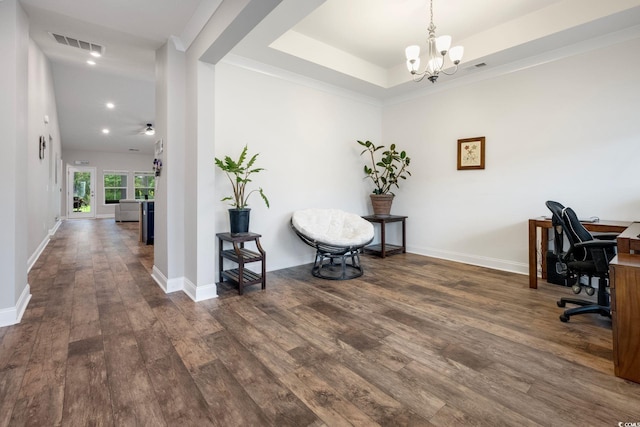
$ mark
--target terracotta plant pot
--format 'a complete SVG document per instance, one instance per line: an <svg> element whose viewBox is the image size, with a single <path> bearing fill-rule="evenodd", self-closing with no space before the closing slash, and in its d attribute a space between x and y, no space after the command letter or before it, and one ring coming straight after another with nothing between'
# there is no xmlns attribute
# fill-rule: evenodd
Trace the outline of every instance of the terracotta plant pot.
<svg viewBox="0 0 640 427"><path fill-rule="evenodd" d="M394 197L394 194L371 194L370 196L373 209L374 215L386 216L390 215L390 211Z"/></svg>

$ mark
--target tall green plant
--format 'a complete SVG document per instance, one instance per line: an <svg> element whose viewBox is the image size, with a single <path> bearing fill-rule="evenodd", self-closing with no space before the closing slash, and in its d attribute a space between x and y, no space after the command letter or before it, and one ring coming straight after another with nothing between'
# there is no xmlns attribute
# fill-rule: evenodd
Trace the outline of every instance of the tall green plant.
<svg viewBox="0 0 640 427"><path fill-rule="evenodd" d="M395 144L391 144L388 150L383 151L380 159L376 161L375 153L386 148L382 145L378 146L367 140L368 141L356 141L365 148L360 155L369 152L372 166L364 165L365 178L370 178L375 186L373 194L394 194L390 191L392 186L399 188L398 182L399 178L404 180L412 174L407 169L410 163L410 158L405 151L397 152Z"/></svg>
<svg viewBox="0 0 640 427"><path fill-rule="evenodd" d="M262 188L246 192L246 185L251 182L250 176L264 170L264 168L254 168L253 166L259 154L253 155L246 163L248 147L245 145L237 161L226 155L223 160L215 157L215 163L227 176L232 186L233 192L233 196L224 197L221 201L231 201L231 205L239 209L245 209L248 205L248 199L251 194L255 192L259 193L268 208L270 207L268 199L264 193Z"/></svg>

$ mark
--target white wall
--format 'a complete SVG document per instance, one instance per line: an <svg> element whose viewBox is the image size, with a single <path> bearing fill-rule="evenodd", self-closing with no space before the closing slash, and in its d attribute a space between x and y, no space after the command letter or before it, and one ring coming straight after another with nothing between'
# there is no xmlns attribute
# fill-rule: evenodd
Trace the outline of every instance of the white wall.
<svg viewBox="0 0 640 427"><path fill-rule="evenodd" d="M313 262L313 249L305 245L288 226L293 210L315 207L338 208L361 214L369 214L367 196L371 190L362 177L361 147L355 141L359 139L381 140L381 103L300 78L288 79L276 77L277 70L270 70L270 74L253 71L224 61L216 66L215 111L215 156L221 158L228 154L236 160L245 144L249 146L249 154L260 153L256 165L267 169L253 177L252 189L262 187L270 200L271 208L267 209L258 194L253 194L249 200L251 211L250 230L263 235L261 242L267 253L267 271ZM217 231L229 231L229 225L226 201L215 204L214 218ZM231 186L222 171L216 170L214 195L217 202L231 193ZM214 168L213 159L208 159L210 167Z"/></svg>
<svg viewBox="0 0 640 427"><path fill-rule="evenodd" d="M96 217L113 217L115 208L114 204L108 205L104 205L104 194L103 171L108 170L126 171L129 173L127 198L134 199L133 186L134 172L151 172L153 168L153 154L127 153L116 153L82 150L68 150L64 149L62 153L64 168L63 174L64 178L63 187L62 212L68 216L66 198L66 169L68 165L74 166L74 161L89 161L81 166L96 167Z"/></svg>
<svg viewBox="0 0 640 427"><path fill-rule="evenodd" d="M61 215L61 193L63 172L61 166L61 143L52 73L50 63L36 44L30 40L29 51L28 98L28 130L27 161L28 174L27 181L28 207L26 211L28 215L28 251L30 264L35 261L48 242L50 236L58 225L58 219ZM46 147L43 151L43 158L39 159L39 136L44 136Z"/></svg>
<svg viewBox="0 0 640 427"><path fill-rule="evenodd" d="M39 194L29 195L27 189L27 162L28 126L27 122L28 110L27 106L29 31L27 18L17 0L0 1L0 52L2 52L3 63L0 72L0 188L3 200L0 212L0 292L0 327L18 322L30 298L30 293L27 281L27 219L25 213L29 197L38 197Z"/></svg>
<svg viewBox="0 0 640 427"><path fill-rule="evenodd" d="M640 156L638 108L640 97L640 40L636 39L603 49L585 53L492 79L459 87L385 107L383 114L383 137L385 142L401 144L412 155L412 176L396 197L393 211L408 215L408 251L525 273L527 269L527 218L550 214L543 203L551 198L573 208L582 217L597 216L604 219L640 220L640 181L637 176L637 163ZM456 139L486 136L486 170L456 171ZM626 58L619 66L610 67L614 58Z"/></svg>

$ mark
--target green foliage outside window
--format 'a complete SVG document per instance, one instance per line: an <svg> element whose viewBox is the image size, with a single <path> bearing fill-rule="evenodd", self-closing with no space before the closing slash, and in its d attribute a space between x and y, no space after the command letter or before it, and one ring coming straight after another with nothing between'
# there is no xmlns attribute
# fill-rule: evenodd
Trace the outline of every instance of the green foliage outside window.
<svg viewBox="0 0 640 427"><path fill-rule="evenodd" d="M134 178L134 183L135 199L145 199L145 195L149 199L154 199L155 193L155 177L153 173L137 173Z"/></svg>
<svg viewBox="0 0 640 427"><path fill-rule="evenodd" d="M127 174L117 173L104 173L104 188L105 204L111 204L118 203L120 199L127 199Z"/></svg>

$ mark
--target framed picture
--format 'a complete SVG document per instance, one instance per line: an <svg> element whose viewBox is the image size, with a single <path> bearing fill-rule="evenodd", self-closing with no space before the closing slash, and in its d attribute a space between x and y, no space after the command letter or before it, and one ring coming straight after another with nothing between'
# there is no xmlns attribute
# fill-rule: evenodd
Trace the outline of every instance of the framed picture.
<svg viewBox="0 0 640 427"><path fill-rule="evenodd" d="M45 138L44 136L40 136L39 139L39 159L44 159L44 157L46 146Z"/></svg>
<svg viewBox="0 0 640 427"><path fill-rule="evenodd" d="M459 139L457 142L458 146L457 153L457 169L462 170L485 169L485 137L474 137L476 138Z"/></svg>
<svg viewBox="0 0 640 427"><path fill-rule="evenodd" d="M159 157L163 152L164 148L163 139L160 139L155 142L155 147L154 145L155 151L155 157Z"/></svg>

